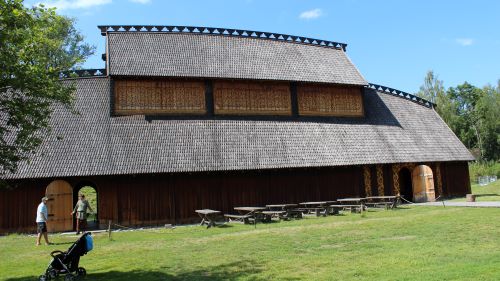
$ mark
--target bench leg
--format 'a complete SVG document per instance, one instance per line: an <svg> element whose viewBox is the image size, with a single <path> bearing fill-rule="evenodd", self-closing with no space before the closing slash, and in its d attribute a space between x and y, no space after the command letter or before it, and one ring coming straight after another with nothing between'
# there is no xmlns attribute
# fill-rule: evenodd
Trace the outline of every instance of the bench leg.
<svg viewBox="0 0 500 281"><path fill-rule="evenodd" d="M266 222L271 222L272 220L272 216L270 215L264 215L263 221Z"/></svg>

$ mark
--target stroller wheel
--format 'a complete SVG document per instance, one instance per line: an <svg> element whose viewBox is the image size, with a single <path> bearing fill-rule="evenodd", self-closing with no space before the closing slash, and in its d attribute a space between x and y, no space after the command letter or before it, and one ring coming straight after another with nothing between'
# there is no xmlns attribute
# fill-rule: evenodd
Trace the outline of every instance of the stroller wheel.
<svg viewBox="0 0 500 281"><path fill-rule="evenodd" d="M58 273L53 269L49 269L49 271L48 269L45 275L46 279L47 280L56 279L58 277Z"/></svg>
<svg viewBox="0 0 500 281"><path fill-rule="evenodd" d="M75 277L71 274L66 274L64 280L67 281L74 281L75 279Z"/></svg>
<svg viewBox="0 0 500 281"><path fill-rule="evenodd" d="M39 277L39 281L47 281L48 280L46 276L44 275L40 275Z"/></svg>
<svg viewBox="0 0 500 281"><path fill-rule="evenodd" d="M82 277L86 275L86 271L85 268L81 267L79 267L77 271L77 275L79 276L83 276Z"/></svg>

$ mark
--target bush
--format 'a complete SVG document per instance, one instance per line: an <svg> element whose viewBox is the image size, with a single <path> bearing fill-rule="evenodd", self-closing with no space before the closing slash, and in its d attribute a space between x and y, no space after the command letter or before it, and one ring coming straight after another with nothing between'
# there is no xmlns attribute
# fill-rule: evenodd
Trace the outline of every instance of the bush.
<svg viewBox="0 0 500 281"><path fill-rule="evenodd" d="M496 175L499 179L500 177L500 162L490 161L488 162L475 162L469 165L469 167L470 179L472 183L477 183L478 177L481 176L491 176Z"/></svg>

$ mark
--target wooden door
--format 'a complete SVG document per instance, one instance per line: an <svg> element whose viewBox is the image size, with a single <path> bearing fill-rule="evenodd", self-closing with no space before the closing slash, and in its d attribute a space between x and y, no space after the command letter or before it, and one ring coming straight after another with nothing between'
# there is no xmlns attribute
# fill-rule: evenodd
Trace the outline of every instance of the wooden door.
<svg viewBox="0 0 500 281"><path fill-rule="evenodd" d="M48 185L46 189L46 195L49 199L47 203L48 213L49 214L47 226L49 232L70 231L73 229L73 223L71 214L73 205L73 190L70 184L65 181L61 180L55 180Z"/></svg>
<svg viewBox="0 0 500 281"><path fill-rule="evenodd" d="M435 201L435 196L434 183L432 169L425 165L420 165L415 168L412 173L413 193L413 198L414 202L431 202Z"/></svg>

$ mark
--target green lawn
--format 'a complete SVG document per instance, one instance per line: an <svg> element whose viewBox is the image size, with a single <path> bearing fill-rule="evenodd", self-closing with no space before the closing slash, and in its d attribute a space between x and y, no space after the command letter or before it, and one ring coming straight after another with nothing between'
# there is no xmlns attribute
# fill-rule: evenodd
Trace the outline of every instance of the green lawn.
<svg viewBox="0 0 500 281"><path fill-rule="evenodd" d="M309 218L295 221L265 224L258 224L256 229L250 225L237 225L207 229L197 226L168 229L113 233L113 241L109 241L105 234L95 235L95 249L81 259L81 266L85 266L89 274L86 280L307 280L500 280L500 209L486 208L417 207L413 206L391 211L380 210L367 212L363 215L353 214L323 218ZM33 237L13 235L0 238L0 280L34 280L45 268L50 259L48 253L55 249L66 249L70 244L35 247ZM51 235L52 241L58 243L71 243L76 237Z"/></svg>
<svg viewBox="0 0 500 281"><path fill-rule="evenodd" d="M485 186L479 186L478 184L474 184L471 186L472 194L476 194L476 201L500 201L500 180L498 180ZM456 198L452 200L450 201L465 201L465 198Z"/></svg>

